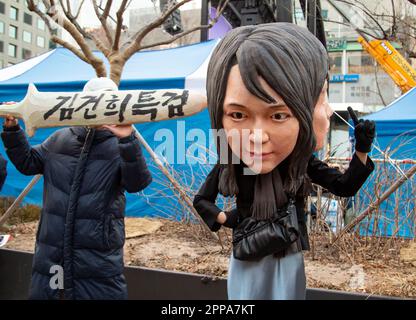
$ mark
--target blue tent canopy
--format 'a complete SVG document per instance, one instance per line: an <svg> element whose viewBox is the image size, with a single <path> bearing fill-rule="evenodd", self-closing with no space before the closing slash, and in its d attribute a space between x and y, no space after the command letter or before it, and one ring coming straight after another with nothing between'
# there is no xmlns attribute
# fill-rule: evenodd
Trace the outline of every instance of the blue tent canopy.
<svg viewBox="0 0 416 320"><path fill-rule="evenodd" d="M388 106L382 110L369 115L364 118L376 121L411 121L416 122L416 104L415 106L416 98L416 88L413 88L405 94L401 96L393 102Z"/></svg>
<svg viewBox="0 0 416 320"><path fill-rule="evenodd" d="M126 65L120 86L120 90L135 89L186 88L205 91L206 70L210 55L219 40L214 40L206 42L172 49L140 52L134 55ZM66 49L59 48L41 56L11 67L0 70L0 102L15 101L21 100L26 94L29 83L34 83L40 91L81 91L85 83L96 75L91 66L82 61ZM161 156L165 155L166 150L172 150L177 151L179 143L187 150L192 144L192 128L207 137L210 124L208 112L205 110L201 113L183 119L141 124L135 125L154 151ZM149 155L143 148L145 155L155 181L140 195L127 195L127 204L126 214L131 216L182 215L180 203L174 195L167 179L162 174ZM177 164L178 160L176 156L175 162L170 169L176 172L176 177L187 187L197 188L209 169L207 166L193 163ZM8 176L0 196L8 196L17 197L32 178L21 175L9 161L7 169ZM38 183L32 190L25 199L26 203L41 205L43 189L42 183ZM41 143L57 129L39 129L29 141L33 145ZM178 137L178 128L185 131L186 141ZM6 158L4 146L0 143L0 153ZM206 141L202 147L208 147L209 141ZM163 134L171 131L172 136ZM194 152L198 157L198 152L193 147ZM195 176L200 180L195 182Z"/></svg>
<svg viewBox="0 0 416 320"><path fill-rule="evenodd" d="M391 137L399 135L412 130L416 129L416 87L400 97L387 107L380 111L363 118L376 121L377 127L377 136L388 142L384 137ZM416 135L415 131L412 135Z"/></svg>
<svg viewBox="0 0 416 320"><path fill-rule="evenodd" d="M386 151L392 159L400 160L405 159L409 159L416 160L416 88L414 88L396 100L383 110L369 115L363 118L375 121L376 125L377 137L375 142L381 150ZM376 222L374 218L369 221L368 230L369 234L388 236L396 235L410 238L414 238L416 209L415 202L415 190L413 186L416 181L415 175L412 178L404 183L397 192L393 193L386 201L381 204L380 209L385 214ZM373 174L361 191L359 198L363 199L365 208L370 202L369 196L373 197L372 201L376 200L375 188L379 194L385 192L400 176L392 165L387 162L386 164L377 164L378 170L383 174L379 175ZM385 158L381 153L373 148L372 158ZM376 188L377 179L388 179L383 184L381 189ZM400 165L400 168L405 172L413 165L409 163ZM361 229L361 233L367 233L367 227ZM350 137L354 136L353 131L350 129Z"/></svg>
<svg viewBox="0 0 416 320"><path fill-rule="evenodd" d="M416 159L416 88L414 88L397 99L384 109L378 112L369 115L363 118L375 121L377 130L377 142L381 150L386 150L387 148L391 150L398 150L389 156L395 159ZM376 151L374 151L374 155L383 157ZM349 132L352 136L352 131Z"/></svg>
<svg viewBox="0 0 416 320"><path fill-rule="evenodd" d="M135 54L126 64L120 86L121 90L133 89L162 88L185 88L185 78L190 76L203 66L218 41L214 40L197 44L165 50L145 51ZM0 101L21 101L26 94L29 83L33 82L37 87L39 91L80 91L85 83L96 75L93 68L66 49L58 48L40 57L24 63L30 68L20 70L17 76L1 82L1 79L14 72L19 66L11 66L0 71ZM95 52L98 57L106 61L101 53ZM108 71L110 66L106 65Z"/></svg>

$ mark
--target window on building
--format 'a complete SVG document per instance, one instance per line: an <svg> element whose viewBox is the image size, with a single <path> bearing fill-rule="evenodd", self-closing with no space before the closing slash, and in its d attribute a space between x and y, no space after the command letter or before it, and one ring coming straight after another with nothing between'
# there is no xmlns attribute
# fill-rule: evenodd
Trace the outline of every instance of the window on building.
<svg viewBox="0 0 416 320"><path fill-rule="evenodd" d="M11 57L17 57L17 46L12 44L9 44L8 47L8 55Z"/></svg>
<svg viewBox="0 0 416 320"><path fill-rule="evenodd" d="M46 8L43 2L41 1L38 2L38 7L41 12L46 12Z"/></svg>
<svg viewBox="0 0 416 320"><path fill-rule="evenodd" d="M14 20L18 20L18 9L12 6L10 7L10 11L9 15L10 19Z"/></svg>
<svg viewBox="0 0 416 320"><path fill-rule="evenodd" d="M24 13L24 23L30 25L32 25L32 16L30 14L26 13Z"/></svg>
<svg viewBox="0 0 416 320"><path fill-rule="evenodd" d="M328 10L324 9L320 11L322 12L321 13L322 19L327 20L328 18Z"/></svg>
<svg viewBox="0 0 416 320"><path fill-rule="evenodd" d="M4 51L4 42L2 41L0 41L0 53L3 53Z"/></svg>
<svg viewBox="0 0 416 320"><path fill-rule="evenodd" d="M17 36L18 30L16 26L10 25L9 28L9 37L15 39L17 39Z"/></svg>
<svg viewBox="0 0 416 320"><path fill-rule="evenodd" d="M371 86L351 86L350 89L350 93L351 97L357 97L359 98L370 97L372 91L370 87Z"/></svg>
<svg viewBox="0 0 416 320"><path fill-rule="evenodd" d="M32 57L32 53L31 50L26 49L22 49L22 59L27 60L25 59L30 59Z"/></svg>
<svg viewBox="0 0 416 320"><path fill-rule="evenodd" d="M54 41L50 40L49 43L49 49L52 49L50 50L55 49L57 48L57 45Z"/></svg>
<svg viewBox="0 0 416 320"><path fill-rule="evenodd" d="M0 34L4 34L5 30L4 31L5 26L4 22L0 21Z"/></svg>
<svg viewBox="0 0 416 320"><path fill-rule="evenodd" d="M2 1L0 1L0 13L3 14L5 13L5 3Z"/></svg>
<svg viewBox="0 0 416 320"><path fill-rule="evenodd" d="M45 22L43 20L39 19L37 21L37 25L38 29L43 30L45 30Z"/></svg>
<svg viewBox="0 0 416 320"><path fill-rule="evenodd" d="M37 39L37 46L43 48L45 47L45 38L44 38L40 36L38 36Z"/></svg>
<svg viewBox="0 0 416 320"><path fill-rule="evenodd" d="M295 8L294 14L296 21L304 21L304 17L303 12L301 8Z"/></svg>
<svg viewBox="0 0 416 320"><path fill-rule="evenodd" d="M330 52L329 56L330 68L330 73L333 74L341 74L342 72L342 52Z"/></svg>
<svg viewBox="0 0 416 320"><path fill-rule="evenodd" d="M32 41L32 35L31 33L27 31L23 31L23 41L27 43L31 43Z"/></svg>
<svg viewBox="0 0 416 320"><path fill-rule="evenodd" d="M360 51L350 51L352 52L347 52L348 73L357 74L366 74L373 73L375 72L375 68L374 63L372 57L368 54L364 52Z"/></svg>

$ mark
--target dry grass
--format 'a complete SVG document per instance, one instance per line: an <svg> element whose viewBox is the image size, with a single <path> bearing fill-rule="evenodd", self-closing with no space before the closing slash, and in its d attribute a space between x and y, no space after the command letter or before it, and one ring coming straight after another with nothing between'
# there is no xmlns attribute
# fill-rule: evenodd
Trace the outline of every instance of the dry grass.
<svg viewBox="0 0 416 320"><path fill-rule="evenodd" d="M389 250L386 242L385 254L381 256L374 254L374 244L368 243L363 239L360 246L356 245L356 252L345 251L342 246L332 246L325 242L325 235L317 239L317 245L314 260L309 252L305 252L305 263L308 287L313 287L365 293L372 295L387 295L399 297L416 298L416 267L411 264L400 259L400 251ZM229 240L231 230L227 229L221 230L222 246L208 236L195 235L198 226L164 219L155 219L158 229L151 226L152 232L142 232L141 236L130 238L126 240L124 260L126 265L138 266L201 274L217 277L226 277L228 272L228 264L231 248ZM12 226L9 230L14 238L8 243L6 247L22 250L33 251L36 228L36 221ZM141 220L149 227L149 219L136 218L135 224L142 231ZM401 248L410 248L415 242L408 241L402 241ZM362 283L356 282L362 277Z"/></svg>
<svg viewBox="0 0 416 320"><path fill-rule="evenodd" d="M26 204L28 205L19 206L17 209L8 220L4 226L0 227L0 232L7 230L7 225L15 225L23 223L35 221L39 220L41 209L40 207L34 205ZM8 197L0 197L0 216L2 216L10 206L11 206L15 199Z"/></svg>

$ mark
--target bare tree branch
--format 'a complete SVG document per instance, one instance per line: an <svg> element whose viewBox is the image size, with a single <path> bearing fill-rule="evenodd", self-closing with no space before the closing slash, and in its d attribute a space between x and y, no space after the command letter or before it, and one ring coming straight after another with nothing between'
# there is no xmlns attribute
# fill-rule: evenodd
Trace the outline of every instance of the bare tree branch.
<svg viewBox="0 0 416 320"><path fill-rule="evenodd" d="M81 0L81 2L78 8L78 10L74 17L76 19L78 19L79 16L82 8L85 1L86 0ZM70 8L69 11L71 12Z"/></svg>
<svg viewBox="0 0 416 320"><path fill-rule="evenodd" d="M61 6L63 10L65 15L71 23L75 24L74 25L81 34L86 38L93 40L98 50L99 49L107 58L111 52L110 51L109 47L111 47L111 43L107 46L99 39L94 35L87 32L80 26L77 20L77 18L79 15L85 0L82 0L78 9L76 16L73 15L71 11L70 2L69 0L66 0L66 8L63 1L64 0L59 0Z"/></svg>
<svg viewBox="0 0 416 320"><path fill-rule="evenodd" d="M392 15L380 14L374 14L374 16L383 20L386 22L393 23L392 21L393 21L394 19ZM416 27L411 23L410 23L404 19L401 19L400 22L401 24L414 31L416 31ZM397 31L397 33L400 33L407 34L412 37L415 38L415 36L409 33L406 33L402 31ZM389 20L393 20L391 21ZM397 23L396 24L397 26Z"/></svg>
<svg viewBox="0 0 416 320"><path fill-rule="evenodd" d="M382 32L383 36L381 39L387 39L387 35L384 29L383 28L374 16L374 14L368 10L368 9L364 4L359 1L355 0L355 2L351 2L347 0L336 0L339 2L344 3L352 7L358 8L358 9L363 11L367 17L373 21L376 25L378 29ZM360 30L359 31L367 34L364 30L360 29L355 26L354 25L354 29ZM374 34L370 36L374 37ZM350 22L349 25L352 25Z"/></svg>
<svg viewBox="0 0 416 320"><path fill-rule="evenodd" d="M92 38L98 50L99 50L103 53L106 58L109 58L111 54L111 48L107 45L102 42L99 38L94 35L91 35Z"/></svg>
<svg viewBox="0 0 416 320"><path fill-rule="evenodd" d="M102 14L100 14L99 10L99 6L96 0L92 1L95 13L101 24L105 33L108 43L109 48L111 48L113 44L113 40L109 27L107 23L107 19L109 15L113 1L114 0L107 0L105 8Z"/></svg>
<svg viewBox="0 0 416 320"><path fill-rule="evenodd" d="M29 11L36 13L44 22L51 34L53 33L53 29L51 25L50 21L47 15L40 11L40 10L36 5L33 0L26 0Z"/></svg>
<svg viewBox="0 0 416 320"><path fill-rule="evenodd" d="M108 18L112 18L110 13L114 2L113 0L104 1L92 0L93 7L96 15L100 21L105 32L107 41L103 41L94 33L89 33L82 29L77 20L82 6L85 0L83 0L75 15L73 14L70 0L62 1L64 0L41 0L44 4L47 11L44 13L40 12L35 4L35 0L26 0L31 11L36 12L45 22L52 34L52 21L58 21L60 27L66 30L78 44L79 49L56 36L52 40L71 51L84 61L92 65L98 76L106 76L106 70L103 61L94 55L91 49L85 39L88 38L94 40L96 46L104 55L108 60L110 64L110 78L118 84L121 79L121 75L125 64L132 55L139 50L165 44L171 43L193 32L212 27L218 20L226 6L229 0L220 0L217 7L217 14L215 18L210 20L210 24L198 26L172 37L168 40L141 47L141 43L146 36L153 30L159 27L177 10L183 5L192 0L182 0L171 5L163 11L163 13L151 23L140 30L134 35L132 43L125 43L122 50L120 50L121 35L123 30L123 16L127 9L131 4L133 0L122 0L117 12L115 35L113 40L111 31L107 22ZM63 12L58 11L55 5L58 1Z"/></svg>
<svg viewBox="0 0 416 320"><path fill-rule="evenodd" d="M338 24L351 27L351 24L347 22L344 22L327 19L322 20L325 22L326 22ZM363 34L367 35L371 37L379 40L383 40L385 38L379 38L369 32L360 29L360 32Z"/></svg>
<svg viewBox="0 0 416 320"><path fill-rule="evenodd" d="M391 1L392 10L393 22L392 26L391 30L392 30L391 34L393 37L396 33L397 28L396 15L394 1L392 0Z"/></svg>
<svg viewBox="0 0 416 320"><path fill-rule="evenodd" d="M76 47L67 42L55 35L54 36L54 31L50 23L50 20L46 14L40 11L38 7L35 4L33 0L27 0L28 9L32 12L36 13L45 23L51 35L51 39L53 42L66 48L72 52L78 57L82 60L87 63L90 63L83 53L79 51Z"/></svg>
<svg viewBox="0 0 416 320"><path fill-rule="evenodd" d="M374 72L375 76L375 80L377 88L378 94L384 106L388 105L387 104L383 96L378 77L378 63L376 63Z"/></svg>
<svg viewBox="0 0 416 320"><path fill-rule="evenodd" d="M36 13L45 23L53 34L50 22L56 20L60 22L60 26L62 27L69 33L79 46L83 55L88 62L95 70L97 76L102 77L106 77L106 71L105 66L102 60L95 56L85 40L85 38L75 25L69 21L66 17L62 16L56 8L55 1L49 0L51 1L43 0L43 2L46 8L46 13L41 12L33 0L26 0L29 10ZM75 54L80 57L79 52L76 51ZM66 46L68 49L74 46ZM54 39L58 41L60 40Z"/></svg>
<svg viewBox="0 0 416 320"><path fill-rule="evenodd" d="M126 8L128 8L131 4L133 0L130 0L127 5Z"/></svg>
<svg viewBox="0 0 416 320"><path fill-rule="evenodd" d="M175 36L170 39L163 41L140 47L140 50L146 49L162 45L166 45L171 43L193 32L204 29L208 29L212 27L218 20L222 14L223 10L225 9L226 5L228 2L228 1L229 0L225 1L222 7L220 2L217 13L215 18L211 19L210 17L211 22L207 25L202 25L191 29Z"/></svg>
<svg viewBox="0 0 416 320"><path fill-rule="evenodd" d="M74 46L67 42L57 36L53 35L51 38L51 40L55 43L64 47L72 52L79 58L85 62L89 64L91 64L90 63L86 57Z"/></svg>
<svg viewBox="0 0 416 320"><path fill-rule="evenodd" d="M121 34L123 26L123 15L125 11L127 6L128 0L123 0L116 15L117 15L117 23L115 37L113 45L113 51L117 51L119 50L119 46Z"/></svg>
<svg viewBox="0 0 416 320"><path fill-rule="evenodd" d="M59 0L60 3L63 10L65 11L69 9L70 11L70 5L69 0L66 0L66 8L63 2L63 0Z"/></svg>
<svg viewBox="0 0 416 320"><path fill-rule="evenodd" d="M161 26L168 18L174 11L178 9L185 4L192 0L182 0L169 8L163 12L161 16L143 28L134 36L134 40L131 45L127 47L123 54L125 60L127 60L136 52L141 49L141 43L145 36L155 29Z"/></svg>
<svg viewBox="0 0 416 320"><path fill-rule="evenodd" d="M112 0L108 0L107 2L104 10L102 16L105 19L107 19L109 15L111 8L112 4Z"/></svg>
<svg viewBox="0 0 416 320"><path fill-rule="evenodd" d="M140 50L142 50L158 46L162 45L166 45L172 43L177 40L193 32L204 29L210 28L213 27L209 24L210 25L202 25L191 29L175 36L167 40L158 42L143 46L140 47Z"/></svg>
<svg viewBox="0 0 416 320"><path fill-rule="evenodd" d="M102 7L102 0L101 0L99 5L98 6L98 7L103 13L105 10L106 9ZM117 20L112 16L109 14L108 17L111 20L116 24L117 24Z"/></svg>
<svg viewBox="0 0 416 320"><path fill-rule="evenodd" d="M72 15L72 12L71 12L69 3L67 3L67 7L65 8L63 1L64 0L59 0L61 6L66 17L77 29L85 38L87 38L91 39L90 35L86 32L85 31L79 24L76 17ZM83 0L80 6L85 2Z"/></svg>

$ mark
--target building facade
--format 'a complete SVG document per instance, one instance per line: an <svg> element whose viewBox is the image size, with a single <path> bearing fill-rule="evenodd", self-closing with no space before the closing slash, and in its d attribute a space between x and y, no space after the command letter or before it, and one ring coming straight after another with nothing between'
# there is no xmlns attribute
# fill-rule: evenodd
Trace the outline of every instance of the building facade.
<svg viewBox="0 0 416 320"><path fill-rule="evenodd" d="M373 57L363 50L361 44L357 41L360 35L356 32L349 22L339 15L337 11L330 6L327 1L323 1L323 8L326 12L326 20L325 26L330 62L330 100L341 112L349 104L354 104L358 110L363 113L367 113L378 111L401 95L400 91L388 74L378 65ZM362 27L372 22L364 14L357 9L357 12L350 12L356 8L353 7L349 13L352 20ZM377 36L381 36L379 28L368 25L367 29L368 33ZM390 27L382 21L379 22L386 31ZM393 42L392 45L400 51L401 45ZM377 8L371 9L368 2L368 10L377 12ZM359 3L367 4L364 0ZM369 40L374 39L369 36Z"/></svg>
<svg viewBox="0 0 416 320"><path fill-rule="evenodd" d="M160 8L156 6L147 8L133 9L129 11L129 20L128 37L130 37L138 31L161 15ZM187 9L181 9L181 23L185 31L201 24L201 8L188 7ZM170 35L161 27L154 30L146 36L142 43L144 46L168 40L173 37ZM199 42L201 37L199 31L187 35L177 40L170 44L161 46L153 47L152 49L158 49L175 47Z"/></svg>
<svg viewBox="0 0 416 320"><path fill-rule="evenodd" d="M336 112L331 121L331 128L328 142L332 155L342 157L351 156L351 144L349 144L349 129L345 121L349 119L347 107L351 106L359 115L363 115L381 110L401 95L401 91L391 78L377 63L373 57L365 51L358 41L360 34L355 31L354 25L368 32L368 41L374 39L371 35L382 38L381 26L387 33L391 27L391 20L388 15L392 16L391 1L387 0L374 1L362 0L344 2L352 5L343 8L350 20L345 19L327 0L321 0L322 12L324 22L330 66L329 75L329 99L331 106ZM401 8L402 14L397 16L398 20L405 16L414 17L414 10L408 9L405 2L399 0L395 3L396 15ZM295 8L294 17L298 24L305 23L300 5ZM398 43L390 41L393 46L405 56L402 46L407 42ZM373 13L373 18L377 20L379 25L375 24L372 18L368 18L368 13ZM343 1L334 1L339 5ZM399 6L399 2L403 2L403 6Z"/></svg>
<svg viewBox="0 0 416 320"><path fill-rule="evenodd" d="M39 18L36 14L31 13L27 8L26 1L22 0L0 0L0 68L6 67L36 56L46 52L55 47L50 41L50 34L43 20Z"/></svg>

